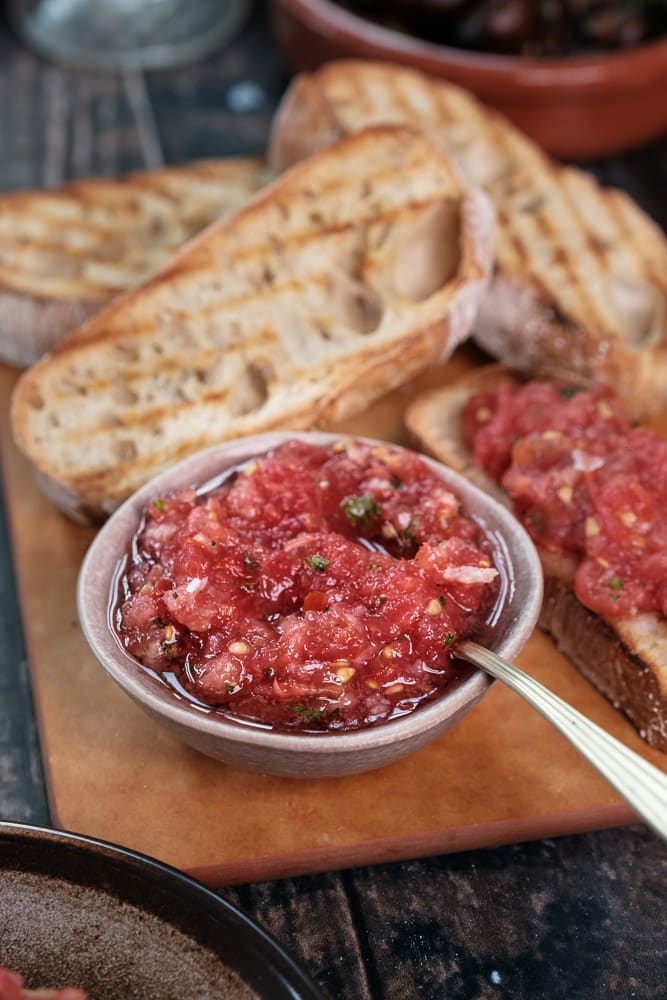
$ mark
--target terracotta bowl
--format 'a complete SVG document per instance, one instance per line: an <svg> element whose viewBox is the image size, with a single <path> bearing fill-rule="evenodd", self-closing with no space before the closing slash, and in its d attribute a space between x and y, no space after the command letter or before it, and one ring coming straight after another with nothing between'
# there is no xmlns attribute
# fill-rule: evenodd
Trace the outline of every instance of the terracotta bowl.
<svg viewBox="0 0 667 1000"><path fill-rule="evenodd" d="M289 734L246 726L193 706L124 651L110 622L116 579L144 509L155 497L175 489L203 485L224 471L263 453L291 438L326 445L342 439L340 435L311 432L266 434L220 445L191 456L140 489L111 516L94 540L84 560L78 583L79 617L85 637L103 668L140 706L182 740L211 757L245 769L293 777L337 776L379 768L407 755L439 736L468 712L487 690L490 680L478 670L442 696L409 715L363 730L343 733ZM537 554L525 531L504 507L452 471L434 461L424 459L460 498L467 513L478 519L497 544L495 555L507 584L506 595L497 619L482 640L500 655L511 658L521 650L535 626L542 598L542 572Z"/></svg>
<svg viewBox="0 0 667 1000"><path fill-rule="evenodd" d="M276 35L293 69L312 70L332 58L351 57L391 61L407 65L469 89L484 102L494 106L552 154L561 158L582 160L614 154L635 147L667 132L667 37L620 52L559 59L532 59L488 54L438 45L376 25L327 0L273 0L273 17Z"/></svg>

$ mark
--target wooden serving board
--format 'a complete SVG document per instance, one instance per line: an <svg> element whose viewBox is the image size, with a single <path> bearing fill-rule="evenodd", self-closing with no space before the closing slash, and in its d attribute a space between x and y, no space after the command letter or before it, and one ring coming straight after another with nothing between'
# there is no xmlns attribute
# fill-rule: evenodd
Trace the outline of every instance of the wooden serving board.
<svg viewBox="0 0 667 1000"><path fill-rule="evenodd" d="M6 411L16 374L0 366L0 403L3 407L2 456L8 514L53 824L64 829L97 837L152 855L212 884L222 885L460 850L633 823L635 815L572 747L544 719L498 683L455 729L412 756L376 772L341 779L297 780L241 772L205 757L175 740L144 714L110 680L89 651L78 626L74 591L80 563L94 532L67 521L39 491L28 465L12 444ZM518 661L522 667L665 772L667 756L648 747L621 715L589 685L540 632L534 635ZM402 442L402 411L415 391L450 380L479 360L469 348L409 386L383 399L361 417L347 423L343 430Z"/></svg>

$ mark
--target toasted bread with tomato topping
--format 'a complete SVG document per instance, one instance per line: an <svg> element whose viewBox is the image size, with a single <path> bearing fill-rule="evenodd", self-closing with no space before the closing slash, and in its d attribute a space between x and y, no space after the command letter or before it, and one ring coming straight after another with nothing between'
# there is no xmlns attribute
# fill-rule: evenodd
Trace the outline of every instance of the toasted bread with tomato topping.
<svg viewBox="0 0 667 1000"><path fill-rule="evenodd" d="M12 401L12 424L16 442L33 463L50 494L74 517L101 517L151 477L184 456L220 441L277 428L300 429L353 415L377 397L450 353L468 334L489 274L492 258L492 209L485 195L464 186L446 156L418 132L389 125L356 133L289 170L233 215L213 225L178 253L155 278L117 299L77 331L69 335L19 380Z"/></svg>
<svg viewBox="0 0 667 1000"><path fill-rule="evenodd" d="M336 61L309 75L298 75L285 95L274 120L268 161L279 170L339 137L378 122L404 123L421 129L457 163L464 177L486 189L497 209L496 269L473 331L474 338L492 356L533 376L606 382L615 388L629 416L640 420L667 404L667 240L659 229L624 192L602 187L585 172L560 166L499 114L483 106L470 94L454 85L403 67L363 61Z"/></svg>
<svg viewBox="0 0 667 1000"><path fill-rule="evenodd" d="M659 750L667 751L667 619L656 613L643 613L622 618L596 614L579 601L574 590L575 561L538 546L545 577L544 601L539 623L541 628L553 637L558 647L591 683L630 719L644 739ZM522 377L501 365L491 365L474 370L454 384L425 393L408 407L405 418L410 436L424 451L460 472L511 506L510 497L475 463L462 431L462 411L476 393L492 391L503 381L517 385Z"/></svg>
<svg viewBox="0 0 667 1000"><path fill-rule="evenodd" d="M236 209L269 180L270 172L261 158L229 158L131 174L119 179L90 179L73 182L51 190L33 190L10 193L0 198L0 359L21 368L33 363L63 336L105 305L113 296L141 282L159 269L177 248L216 219Z"/></svg>

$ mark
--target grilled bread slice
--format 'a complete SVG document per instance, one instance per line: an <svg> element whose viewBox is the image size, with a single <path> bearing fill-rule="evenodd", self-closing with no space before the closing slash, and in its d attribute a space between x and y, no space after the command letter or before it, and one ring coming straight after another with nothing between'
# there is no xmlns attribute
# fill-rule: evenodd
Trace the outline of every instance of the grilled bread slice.
<svg viewBox="0 0 667 1000"><path fill-rule="evenodd" d="M573 586L575 563L538 547L543 566L545 581L544 600L539 624L555 641L558 647L596 688L627 715L644 739L657 748L667 752L667 620L656 614L643 614L626 618L601 617L587 608L576 598ZM405 418L410 437L426 452L460 472L510 506L510 499L495 482L476 466L461 432L461 413L468 400L476 393L489 391L504 381L517 385L520 376L501 365L490 365L473 370L455 383L423 394L408 407Z"/></svg>
<svg viewBox="0 0 667 1000"><path fill-rule="evenodd" d="M482 106L472 95L450 84L401 67L361 61L332 62L311 75L298 76L286 94L274 120L268 161L278 170L340 136L379 122L406 123L423 130L457 162L464 176L485 188L497 207L496 272L475 324L474 338L489 354L530 374L611 383L631 416L640 419L662 408L667 401L667 240L655 224L621 191L600 187L590 175L558 165L500 115Z"/></svg>
<svg viewBox="0 0 667 1000"><path fill-rule="evenodd" d="M484 193L465 189L447 158L419 132L388 126L356 133L288 171L236 213L215 224L181 250L155 278L114 301L19 378L12 402L14 438L36 467L52 497L75 518L102 516L153 475L194 450L231 438L283 427L297 429L349 416L453 350L470 330L492 263L493 211Z"/></svg>
<svg viewBox="0 0 667 1000"><path fill-rule="evenodd" d="M217 218L236 209L269 180L270 173L261 159L240 158L205 161L184 166L133 174L120 179L94 179L74 182L55 189L12 193L0 198L0 360L22 368L32 363L68 331L76 327L118 293L144 280L161 267L178 247Z"/></svg>

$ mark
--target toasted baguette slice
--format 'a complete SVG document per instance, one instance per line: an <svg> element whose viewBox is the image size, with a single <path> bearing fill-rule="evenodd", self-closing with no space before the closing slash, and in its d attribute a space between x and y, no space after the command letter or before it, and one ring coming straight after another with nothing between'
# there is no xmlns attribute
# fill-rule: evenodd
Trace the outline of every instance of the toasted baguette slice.
<svg viewBox="0 0 667 1000"><path fill-rule="evenodd" d="M342 135L379 122L406 123L423 130L457 162L465 177L485 188L497 207L496 271L472 335L490 355L533 375L603 381L614 386L630 416L639 419L659 410L667 403L667 240L655 224L621 191L600 187L592 177L580 171L559 166L509 122L454 85L396 66L360 61L337 61L310 75L298 76L286 94L274 120L268 161L279 170Z"/></svg>
<svg viewBox="0 0 667 1000"><path fill-rule="evenodd" d="M553 637L558 647L596 688L627 715L647 743L667 752L667 620L655 614L642 614L632 618L604 618L587 609L576 597L573 587L575 563L538 547L545 576L544 600L539 623L541 628ZM462 473L510 505L509 498L475 463L461 433L461 411L474 393L491 390L503 380L516 383L519 377L502 366L494 365L474 370L454 384L425 393L407 408L405 419L410 436L423 450Z"/></svg>
<svg viewBox="0 0 667 1000"><path fill-rule="evenodd" d="M35 190L12 193L0 198L0 360L22 368L34 362L68 331L75 328L118 293L132 287L156 272L179 246L216 219L236 209L269 180L270 172L261 159L242 158L195 163L190 165L128 175L120 179L98 179L77 181L52 190Z"/></svg>
<svg viewBox="0 0 667 1000"><path fill-rule="evenodd" d="M13 398L12 419L14 438L39 471L49 492L72 516L103 515L153 475L193 451L227 439L281 427L298 429L351 415L454 349L468 335L491 267L493 212L484 193L466 191L446 157L418 132L389 126L357 133L287 172L240 210L194 239L151 281L117 299L79 330L69 335L19 380Z"/></svg>

